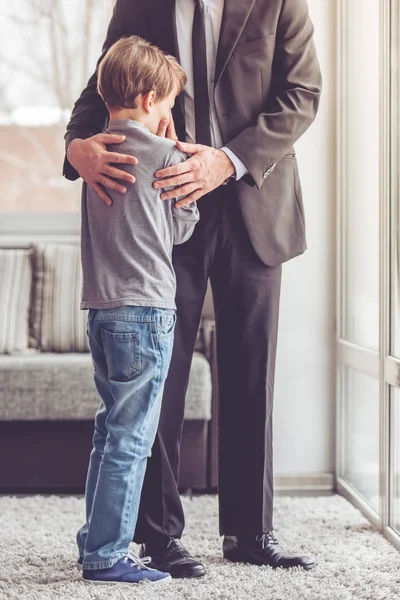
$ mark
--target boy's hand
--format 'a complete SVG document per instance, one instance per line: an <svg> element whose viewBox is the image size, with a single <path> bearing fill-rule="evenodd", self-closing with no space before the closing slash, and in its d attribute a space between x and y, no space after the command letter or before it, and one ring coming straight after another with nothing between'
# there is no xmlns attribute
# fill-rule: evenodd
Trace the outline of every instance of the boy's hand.
<svg viewBox="0 0 400 600"><path fill-rule="evenodd" d="M180 151L194 155L186 161L156 172L155 176L162 179L157 181L153 184L155 188L164 188L170 186L176 188L161 194L161 199L166 200L182 196L187 196L174 205L178 208L190 204L220 186L235 173L235 168L232 162L225 152L206 146L198 144L189 144L177 141L177 147Z"/></svg>
<svg viewBox="0 0 400 600"><path fill-rule="evenodd" d="M121 143L125 140L125 136L110 134L98 134L87 139L76 139L72 140L67 149L67 157L69 161L86 183L95 190L99 197L108 205L112 204L111 199L103 188L107 188L124 194L127 188L114 180L121 180L130 183L135 183L135 177L123 170L117 168L110 163L136 165L138 161L135 157L113 152L107 152L106 144L116 144Z"/></svg>
<svg viewBox="0 0 400 600"><path fill-rule="evenodd" d="M171 114L169 122L165 119L164 119L160 122L159 129L157 135L160 137L165 137L174 141L178 141L178 138L176 134L174 122L172 115L172 111Z"/></svg>

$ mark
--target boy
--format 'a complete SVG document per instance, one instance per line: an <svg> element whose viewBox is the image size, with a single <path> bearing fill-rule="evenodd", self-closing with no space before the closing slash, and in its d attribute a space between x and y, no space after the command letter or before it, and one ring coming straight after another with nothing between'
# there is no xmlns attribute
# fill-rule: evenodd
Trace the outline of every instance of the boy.
<svg viewBox="0 0 400 600"><path fill-rule="evenodd" d="M100 202L95 192L84 184L82 199L82 251L83 285L81 308L88 309L88 337L93 360L95 382L102 401L95 420L95 429L86 486L86 523L76 536L84 580L96 583L170 582L170 575L147 567L145 563L128 550L135 529L144 474L157 429L163 390L172 352L176 314L175 296L176 281L172 263L172 247L189 239L199 218L196 203L178 209L173 201L161 201L160 191L152 187L155 170L184 161L187 157L177 150L173 141L155 136L162 119L169 119L175 98L186 85L186 75L176 60L141 38L135 36L121 39L110 48L99 66L98 89L111 115L107 132L125 135L127 140L111 150L138 157L138 166L125 168L134 170L136 183L129 185L126 195L114 193L111 208Z"/></svg>

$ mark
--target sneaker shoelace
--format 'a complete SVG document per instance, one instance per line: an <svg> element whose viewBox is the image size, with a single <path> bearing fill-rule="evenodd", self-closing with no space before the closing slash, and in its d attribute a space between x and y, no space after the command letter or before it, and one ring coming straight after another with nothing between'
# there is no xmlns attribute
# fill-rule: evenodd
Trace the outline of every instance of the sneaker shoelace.
<svg viewBox="0 0 400 600"><path fill-rule="evenodd" d="M152 557L148 556L141 558L139 558L133 551L129 549L128 553L124 559L125 564L126 563L131 562L132 566L136 566L139 570L146 569L144 570L149 570L151 569L147 566L151 563L151 558Z"/></svg>
<svg viewBox="0 0 400 600"><path fill-rule="evenodd" d="M275 537L273 531L269 531L269 532L264 533L256 537L256 540L262 542L262 547L264 548L268 545L278 545L279 543L277 539Z"/></svg>

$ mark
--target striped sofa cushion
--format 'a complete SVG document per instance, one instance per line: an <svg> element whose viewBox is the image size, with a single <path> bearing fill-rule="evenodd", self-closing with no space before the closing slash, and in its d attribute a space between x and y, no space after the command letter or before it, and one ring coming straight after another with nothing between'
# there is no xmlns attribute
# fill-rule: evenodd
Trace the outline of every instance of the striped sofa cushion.
<svg viewBox="0 0 400 600"><path fill-rule="evenodd" d="M31 307L30 322L31 345L43 351L62 352L85 352L89 351L86 332L87 311L80 310L80 301L82 282L82 276L80 256L80 249L78 245L68 244L45 243L33 245L33 263L34 267L32 303Z"/></svg>
<svg viewBox="0 0 400 600"><path fill-rule="evenodd" d="M28 347L28 328L29 308L32 278L31 255L31 250L4 249L0 251L0 354L15 354Z"/></svg>

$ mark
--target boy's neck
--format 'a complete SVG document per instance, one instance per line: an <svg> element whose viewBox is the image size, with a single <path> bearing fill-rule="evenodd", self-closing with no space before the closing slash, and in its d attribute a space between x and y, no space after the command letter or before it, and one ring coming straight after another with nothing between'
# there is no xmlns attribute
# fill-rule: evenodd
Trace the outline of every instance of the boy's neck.
<svg viewBox="0 0 400 600"><path fill-rule="evenodd" d="M148 117L149 115L139 108L140 109L114 109L109 111L110 117L110 122L117 120L133 120L138 122L148 127Z"/></svg>

